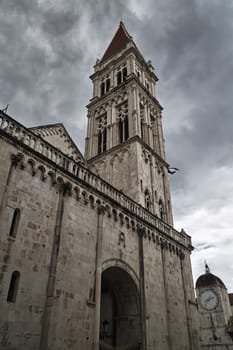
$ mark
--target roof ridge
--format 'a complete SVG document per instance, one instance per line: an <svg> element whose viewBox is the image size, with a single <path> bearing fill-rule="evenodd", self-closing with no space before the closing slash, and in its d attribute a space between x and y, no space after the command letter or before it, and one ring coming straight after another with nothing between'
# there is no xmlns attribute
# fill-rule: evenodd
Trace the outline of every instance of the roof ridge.
<svg viewBox="0 0 233 350"><path fill-rule="evenodd" d="M60 123L48 124L44 125L40 125L28 128L32 130L35 129L42 129L56 127L63 126L65 128L64 124L61 122Z"/></svg>

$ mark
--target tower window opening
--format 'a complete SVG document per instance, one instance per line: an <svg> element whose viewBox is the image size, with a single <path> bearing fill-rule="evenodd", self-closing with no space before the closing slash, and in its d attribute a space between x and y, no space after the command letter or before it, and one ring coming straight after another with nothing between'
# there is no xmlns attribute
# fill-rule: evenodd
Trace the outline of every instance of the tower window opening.
<svg viewBox="0 0 233 350"><path fill-rule="evenodd" d="M119 143L121 143L125 141L129 138L129 132L128 121L128 117L126 114L125 117L120 117L118 125L119 139Z"/></svg>
<svg viewBox="0 0 233 350"><path fill-rule="evenodd" d="M103 145L102 149L103 147L103 152L106 151L107 143L107 130L108 129L104 128L103 133Z"/></svg>
<svg viewBox="0 0 233 350"><path fill-rule="evenodd" d="M102 145L102 135L101 131L99 131L98 136L98 154L101 153Z"/></svg>
<svg viewBox="0 0 233 350"><path fill-rule="evenodd" d="M127 70L126 66L123 70L123 82L125 82L127 77Z"/></svg>
<svg viewBox="0 0 233 350"><path fill-rule="evenodd" d="M99 130L98 137L98 154L103 152L106 151L107 147L107 128L105 127L101 130Z"/></svg>
<svg viewBox="0 0 233 350"><path fill-rule="evenodd" d="M150 210L150 195L148 190L145 190L144 196L145 202L145 208L148 210Z"/></svg>
<svg viewBox="0 0 233 350"><path fill-rule="evenodd" d="M14 271L12 274L9 287L7 298L7 301L10 302L15 303L16 301L17 294L18 290L20 275L21 274L17 271Z"/></svg>
<svg viewBox="0 0 233 350"><path fill-rule="evenodd" d="M125 141L129 138L129 134L128 121L128 116L126 116L124 120L124 135Z"/></svg>
<svg viewBox="0 0 233 350"><path fill-rule="evenodd" d="M143 120L141 117L141 136L143 140L144 138L143 125Z"/></svg>
<svg viewBox="0 0 233 350"><path fill-rule="evenodd" d="M122 143L123 141L123 124L121 118L119 121L119 142Z"/></svg>
<svg viewBox="0 0 233 350"><path fill-rule="evenodd" d="M101 96L103 96L105 92L105 84L103 81L101 84Z"/></svg>
<svg viewBox="0 0 233 350"><path fill-rule="evenodd" d="M122 82L122 73L120 70L117 74L117 85L120 85Z"/></svg>
<svg viewBox="0 0 233 350"><path fill-rule="evenodd" d="M141 134L141 138L144 139L144 129L143 131L144 127L144 105L142 104L140 104L140 120Z"/></svg>
<svg viewBox="0 0 233 350"><path fill-rule="evenodd" d="M21 212L19 208L16 208L14 211L11 225L9 233L9 237L10 236L15 238L17 233L20 217L20 214Z"/></svg>
<svg viewBox="0 0 233 350"><path fill-rule="evenodd" d="M160 198L159 203L159 215L161 220L164 220L165 218L164 208L162 200Z"/></svg>
<svg viewBox="0 0 233 350"><path fill-rule="evenodd" d="M109 77L106 81L106 91L107 93L110 89L110 81Z"/></svg>

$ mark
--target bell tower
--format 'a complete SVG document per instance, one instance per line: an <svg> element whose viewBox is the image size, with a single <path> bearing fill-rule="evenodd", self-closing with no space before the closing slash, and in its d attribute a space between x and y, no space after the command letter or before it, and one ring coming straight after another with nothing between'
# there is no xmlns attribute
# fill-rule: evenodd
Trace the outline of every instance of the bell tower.
<svg viewBox="0 0 233 350"><path fill-rule="evenodd" d="M93 83L93 96L88 105L88 124L85 151L85 156L92 171L150 211L168 223L173 224L168 176L168 165L165 158L165 151L162 124L162 107L156 98L156 84L158 80L150 60L147 63L121 21L119 27L101 60L97 59L91 79Z"/></svg>

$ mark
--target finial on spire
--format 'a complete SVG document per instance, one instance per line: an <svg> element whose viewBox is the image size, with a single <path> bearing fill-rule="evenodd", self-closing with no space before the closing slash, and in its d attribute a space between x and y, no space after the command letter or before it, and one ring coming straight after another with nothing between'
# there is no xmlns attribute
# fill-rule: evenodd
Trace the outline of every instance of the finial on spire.
<svg viewBox="0 0 233 350"><path fill-rule="evenodd" d="M206 261L207 260L204 261L205 265L205 273L210 273L210 270L208 265Z"/></svg>

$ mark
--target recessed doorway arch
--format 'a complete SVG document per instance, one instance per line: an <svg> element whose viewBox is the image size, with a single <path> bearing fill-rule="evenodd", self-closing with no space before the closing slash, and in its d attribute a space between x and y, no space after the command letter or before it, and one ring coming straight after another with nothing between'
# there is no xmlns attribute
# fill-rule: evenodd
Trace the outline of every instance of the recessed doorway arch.
<svg viewBox="0 0 233 350"><path fill-rule="evenodd" d="M140 304L138 288L136 284L128 272L121 267L117 266L112 266L107 268L102 272L101 281L101 301L100 324L100 350L122 350L120 349L129 350L139 350L141 342L140 311Z"/></svg>

